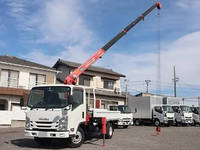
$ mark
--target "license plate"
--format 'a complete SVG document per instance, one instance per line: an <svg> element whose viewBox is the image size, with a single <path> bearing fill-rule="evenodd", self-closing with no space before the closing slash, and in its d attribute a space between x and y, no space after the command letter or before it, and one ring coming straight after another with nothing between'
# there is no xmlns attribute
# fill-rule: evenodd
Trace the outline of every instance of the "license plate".
<svg viewBox="0 0 200 150"><path fill-rule="evenodd" d="M47 135L47 133L43 132L39 132L38 136L41 137L46 137Z"/></svg>

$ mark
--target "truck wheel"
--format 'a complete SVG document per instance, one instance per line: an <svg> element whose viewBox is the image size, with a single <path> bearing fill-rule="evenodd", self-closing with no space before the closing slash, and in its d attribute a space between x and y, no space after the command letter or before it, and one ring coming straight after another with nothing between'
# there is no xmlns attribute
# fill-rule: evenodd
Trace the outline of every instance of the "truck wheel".
<svg viewBox="0 0 200 150"><path fill-rule="evenodd" d="M106 139L111 139L113 135L114 130L112 124L111 123L107 123L106 130L106 136L105 134Z"/></svg>
<svg viewBox="0 0 200 150"><path fill-rule="evenodd" d="M85 138L85 135L83 129L79 127L77 131L75 136L71 137L69 140L69 146L73 148L75 148L80 147L83 142Z"/></svg>
<svg viewBox="0 0 200 150"><path fill-rule="evenodd" d="M128 128L128 125L123 125L124 130L126 128Z"/></svg>
<svg viewBox="0 0 200 150"><path fill-rule="evenodd" d="M179 123L176 119L175 122L176 126L180 126L180 121Z"/></svg>
<svg viewBox="0 0 200 150"><path fill-rule="evenodd" d="M47 138L34 137L34 141L39 145L47 145L51 144L52 140L53 139Z"/></svg>
<svg viewBox="0 0 200 150"><path fill-rule="evenodd" d="M136 119L134 122L136 126L139 126L140 124L140 120Z"/></svg>
<svg viewBox="0 0 200 150"><path fill-rule="evenodd" d="M195 120L193 120L192 126L196 126L197 124Z"/></svg>
<svg viewBox="0 0 200 150"><path fill-rule="evenodd" d="M154 122L155 126L160 126L160 122L157 118Z"/></svg>

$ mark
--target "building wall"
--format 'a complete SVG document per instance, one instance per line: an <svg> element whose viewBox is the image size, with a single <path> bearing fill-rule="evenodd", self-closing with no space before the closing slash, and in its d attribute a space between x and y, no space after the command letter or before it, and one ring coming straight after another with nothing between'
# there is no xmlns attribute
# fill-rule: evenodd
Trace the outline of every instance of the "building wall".
<svg viewBox="0 0 200 150"><path fill-rule="evenodd" d="M18 111L0 111L0 119L1 117L0 121L0 125L11 125L12 121L16 120L17 121L25 121L25 115L24 111L20 111L22 110Z"/></svg>
<svg viewBox="0 0 200 150"><path fill-rule="evenodd" d="M0 95L0 104L4 103L5 105L5 110L11 111L14 110L20 110L21 106L20 108L20 99L21 97L20 96L16 96L4 95Z"/></svg>
<svg viewBox="0 0 200 150"><path fill-rule="evenodd" d="M42 75L44 75L46 76L46 80L44 84L55 84L56 80L56 72L54 71L48 71L40 69L27 67L18 66L7 64L0 64L0 104L1 110L6 110L11 111L16 110L20 110L20 99L23 98L25 102L26 105L29 91L29 89L32 88L32 87L29 82L30 82L30 73ZM14 87L12 86L6 87L9 86L2 83L6 81L1 81L1 77L2 75L1 73L2 69L18 71L19 72L18 77L18 85Z"/></svg>
<svg viewBox="0 0 200 150"><path fill-rule="evenodd" d="M94 88L103 89L104 87L104 78L103 78L100 76L96 75L96 76L91 77L90 83L90 87ZM106 89L112 91L116 89L114 88L118 88L121 93L120 84L120 78L118 79L114 79L113 81L113 78L106 78L112 80L114 84L113 85L113 89L112 90L110 89Z"/></svg>
<svg viewBox="0 0 200 150"><path fill-rule="evenodd" d="M0 69L6 69L12 70L19 71L19 75L18 88L26 89L30 89L31 87L29 83L30 73L45 75L46 77L46 84L54 84L56 81L56 72L49 71L45 71L40 69L34 69L25 67L21 67L9 65L1 64L0 67ZM0 77L1 75L1 70L0 71ZM2 82L4 81L0 81L0 83Z"/></svg>
<svg viewBox="0 0 200 150"><path fill-rule="evenodd" d="M84 77L85 76L90 78L90 86L91 88L102 89L110 92L112 93L116 96L105 96L96 94L96 99L99 100L100 100L100 107L103 108L108 108L109 105L113 104L124 105L125 103L125 97L121 97L120 94L121 91L120 86L120 77L116 75L109 74L105 72L97 72L89 70L87 70L83 73L82 77ZM56 68L59 72L57 75L57 79L56 83L60 83L62 84L64 80L74 69L66 65L60 64L56 66ZM108 79L114 81L113 87L112 91L111 89L105 89L104 86L104 79ZM117 97L115 94L116 94L115 91L116 87L118 89L117 91L119 95ZM78 78L77 85L79 84L79 80ZM93 102L91 102L91 105L93 105Z"/></svg>

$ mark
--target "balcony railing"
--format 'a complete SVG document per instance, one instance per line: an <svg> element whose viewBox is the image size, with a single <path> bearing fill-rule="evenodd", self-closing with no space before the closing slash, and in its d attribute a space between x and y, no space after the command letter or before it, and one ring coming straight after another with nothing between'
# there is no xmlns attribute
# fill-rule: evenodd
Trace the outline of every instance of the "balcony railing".
<svg viewBox="0 0 200 150"><path fill-rule="evenodd" d="M47 83L45 82L32 82L31 84L29 81L27 85L27 82L23 81L20 81L20 82L16 79L10 79L8 80L0 81L0 87L6 87L13 88L26 89L30 89L35 86L38 85L44 85Z"/></svg>

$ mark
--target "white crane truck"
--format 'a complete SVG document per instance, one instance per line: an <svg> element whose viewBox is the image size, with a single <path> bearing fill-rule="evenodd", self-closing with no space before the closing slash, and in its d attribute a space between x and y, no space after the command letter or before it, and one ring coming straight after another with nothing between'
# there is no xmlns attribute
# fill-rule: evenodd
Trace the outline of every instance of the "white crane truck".
<svg viewBox="0 0 200 150"><path fill-rule="evenodd" d="M107 119L106 128L107 129L106 136L107 138L111 138L113 134L113 124L119 117L119 112L115 112L106 110L98 109L89 109L88 101L86 99L87 94L86 87L76 86L77 80L82 73L86 70L95 62L104 55L105 52L122 37L132 28L146 16L155 8L161 9L161 5L158 1L148 9L136 19L127 26L112 39L101 48L91 57L85 62L65 78L64 85L49 85L43 86L33 87L30 93L26 115L26 124L25 135L34 137L36 142L41 143L52 138L65 138L69 139L69 143L71 147L79 147L83 143L85 135L92 133L95 131L101 131L103 121L101 122L102 117ZM95 100L95 93L94 96L94 102Z"/></svg>
<svg viewBox="0 0 200 150"><path fill-rule="evenodd" d="M71 147L77 147L81 145L84 140L85 135L96 131L100 131L102 128L101 118L106 116L107 124L107 129L106 138L111 138L113 134L113 124L118 121L120 112L116 111L111 111L99 109L95 109L95 93L90 91L92 90L82 86L66 85L50 85L46 86L38 86L33 88L30 92L29 98L27 106L26 117L26 126L25 135L34 137L35 141L41 144L48 141L48 142L53 138L69 138L69 143ZM92 100L94 108L90 106ZM88 115L91 118L87 118Z"/></svg>

